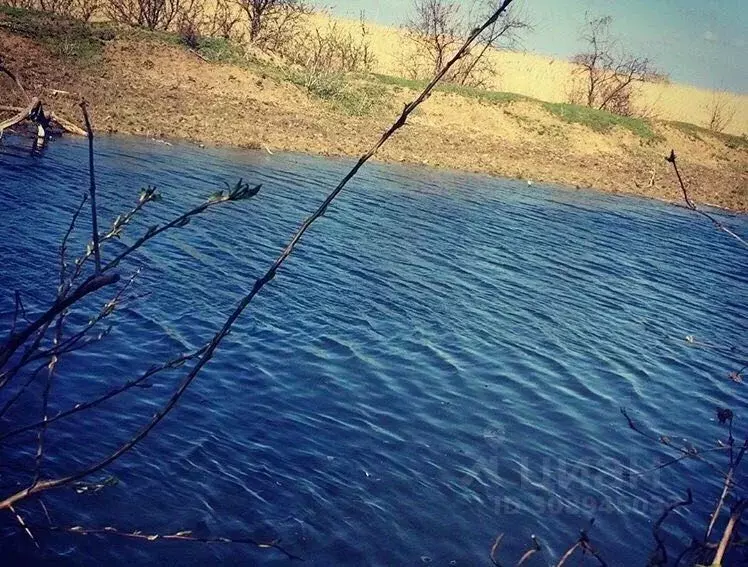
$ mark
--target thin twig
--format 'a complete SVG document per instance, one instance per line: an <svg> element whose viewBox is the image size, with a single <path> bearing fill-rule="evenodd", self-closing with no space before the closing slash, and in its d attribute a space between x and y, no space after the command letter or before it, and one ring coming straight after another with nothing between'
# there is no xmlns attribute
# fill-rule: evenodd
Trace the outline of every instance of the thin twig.
<svg viewBox="0 0 748 567"><path fill-rule="evenodd" d="M139 196L135 207L126 213L117 217L114 221L110 230L106 233L99 236L99 242L100 248L107 241L114 238L118 238L122 235L123 230L142 209L149 202L160 200L160 196L155 187L149 186L142 190ZM79 276L82 272L85 264L93 254L93 243L90 241L84 254L75 261L75 269L69 280L71 284L76 281Z"/></svg>
<svg viewBox="0 0 748 567"><path fill-rule="evenodd" d="M57 355L53 355L48 365L47 378L42 395L42 406L41 410L42 420L42 424L38 432L37 441L37 450L35 462L35 470L33 478L34 485L40 478L44 456L44 440L48 423L48 413L49 399L56 367L59 359ZM62 339L64 319L64 311L58 316L55 328L55 335L53 341L56 346Z"/></svg>
<svg viewBox="0 0 748 567"><path fill-rule="evenodd" d="M589 522L589 528L580 531L580 535L576 542L563 554L556 567L563 567L568 559L579 549L581 549L583 555L588 553L594 557L602 567L607 567L607 564L600 555L594 548L591 543L588 533L588 529L591 528L594 523L594 517Z"/></svg>
<svg viewBox="0 0 748 567"><path fill-rule="evenodd" d="M27 527L31 527L35 529L81 535L97 535L114 536L150 542L167 541L191 542L209 544L231 544L250 545L262 549L274 549L285 555L288 559L304 561L303 559L284 548L278 540L267 542L249 538L206 537L196 536L191 532L187 530L169 534L148 534L138 530L129 532L109 526L101 528L86 528L81 526L35 525L26 524Z"/></svg>
<svg viewBox="0 0 748 567"><path fill-rule="evenodd" d="M67 230L62 240L59 256L60 256L60 264L59 268L60 272L60 287L58 290L58 297L62 293L66 275L67 265L66 260L67 246L67 242L75 226L78 217L88 199L88 194L84 194L80 203L72 217Z"/></svg>
<svg viewBox="0 0 748 567"><path fill-rule="evenodd" d="M535 535L531 535L532 543L532 547L523 554L518 562L516 567L520 567L536 553L543 551Z"/></svg>
<svg viewBox="0 0 748 567"><path fill-rule="evenodd" d="M11 512L15 517L18 523L21 528L29 537L33 542L37 548L39 548L39 544L28 526L22 517L15 509L12 505L9 508Z"/></svg>
<svg viewBox="0 0 748 567"><path fill-rule="evenodd" d="M117 274L108 274L110 275L93 276L87 279L70 294L54 303L46 312L24 329L13 334L0 349L0 369L4 366L19 347L25 343L37 330L50 323L61 313L84 297L104 287L118 282L121 277ZM1 387L5 383L0 383Z"/></svg>
<svg viewBox="0 0 748 567"><path fill-rule="evenodd" d="M498 552L502 542L505 533L500 533L496 538L490 550L489 557L492 563L497 567L501 567L496 556Z"/></svg>
<svg viewBox="0 0 748 567"><path fill-rule="evenodd" d="M15 290L14 295L14 311L13 315L11 328L9 334L12 335L15 331L18 319L19 313L25 320L26 318L25 311L19 290Z"/></svg>
<svg viewBox="0 0 748 567"><path fill-rule="evenodd" d="M695 203L691 200L677 165L677 159L674 150L672 150L669 156L664 159L673 165L672 166L675 172L683 194L684 199L688 208L710 220L718 229L728 234L734 238L744 246L748 247L748 242L725 226L713 216L699 209Z"/></svg>
<svg viewBox="0 0 748 567"><path fill-rule="evenodd" d="M48 510L42 498L39 498L38 501L40 505L44 512L46 518L50 526L51 524L52 526L52 520Z"/></svg>
<svg viewBox="0 0 748 567"><path fill-rule="evenodd" d="M722 491L710 519L704 538L704 542L708 542L715 524L720 515L725 501L733 485L734 472L741 462L748 448L748 440L746 440L735 458L734 462L731 462L727 475L724 482Z"/></svg>
<svg viewBox="0 0 748 567"><path fill-rule="evenodd" d="M152 419L129 440L108 456L96 463L67 476L40 481L0 501L0 509L6 508L29 496L72 483L109 465L131 449L150 433L153 429L174 407L202 369L212 357L215 351L248 305L264 286L274 278L278 270L293 251L305 233L316 220L323 216L329 206L361 168L406 122L411 113L428 98L436 85L449 71L451 67L468 53L470 46L479 35L499 18L514 0L504 0L501 4L482 26L474 29L463 45L452 58L432 80L415 100L405 106L401 114L367 153L362 156L349 172L325 199L316 211L299 228L280 255L263 276L257 280L248 294L244 296L211 341L204 353L162 408L154 415ZM5 361L0 358L0 368Z"/></svg>
<svg viewBox="0 0 748 567"><path fill-rule="evenodd" d="M740 500L733 510L728 521L728 523L724 531L712 564L716 566L722 565L722 559L728 548L733 535L733 532L743 513L748 505L748 500Z"/></svg>
<svg viewBox="0 0 748 567"><path fill-rule="evenodd" d="M689 458L694 458L695 454L692 452L688 452L676 457L674 457L666 462L651 468L633 473L636 476L642 476L662 469ZM712 452L725 451L729 449L729 447L723 446L700 450L697 454Z"/></svg>
<svg viewBox="0 0 748 567"><path fill-rule="evenodd" d="M91 201L92 215L92 235L93 249L95 261L95 275L101 274L101 262L99 244L98 224L96 202L96 190L94 160L94 133L90 121L86 101L82 100L80 104L84 118L89 144L89 177L90 183L89 188Z"/></svg>
<svg viewBox="0 0 748 567"><path fill-rule="evenodd" d="M48 418L47 425L50 425L55 422L85 410L95 407L133 388L143 386L148 379L163 371L180 367L187 362L201 355L207 349L207 345L197 350L191 352L187 354L181 355L157 366L153 366L136 379L127 382L90 401L78 404L67 410L62 411ZM43 422L39 421L2 434L0 437L0 444L7 439L42 426Z"/></svg>
<svg viewBox="0 0 748 567"><path fill-rule="evenodd" d="M30 358L30 361L40 358L56 356L57 357L73 350L76 344L84 337L100 322L113 314L120 303L124 294L129 288L140 273L142 269L138 268L127 280L111 299L105 303L96 316L92 317L82 329L64 340L60 339L52 348L40 352Z"/></svg>
<svg viewBox="0 0 748 567"><path fill-rule="evenodd" d="M679 507L687 506L693 504L692 492L690 488L687 491L687 500L679 501L667 506L654 524L653 529L653 536L656 543L656 547L650 560L649 565L661 565L665 566L668 564L667 551L662 538L659 532L660 528L670 513Z"/></svg>
<svg viewBox="0 0 748 567"><path fill-rule="evenodd" d="M240 179L237 185L225 192L223 191L218 192L212 196L205 202L179 216L168 223L160 227L156 226L152 227L134 243L109 262L103 267L102 272L106 272L117 266L123 259L146 243L146 242L165 231L174 228L181 228L185 226L191 221L192 217L199 215L211 207L225 203L235 201L251 198L257 194L263 185L258 185L252 188Z"/></svg>
<svg viewBox="0 0 748 567"><path fill-rule="evenodd" d="M696 459L705 464L723 478L727 478L727 473L720 469L710 461L702 457L702 453L718 449L702 450L698 450L692 447L690 448L679 447L672 442L669 437L663 435L658 437L647 433L638 427L628 414L625 408L620 409L622 414L628 422L629 428L648 439L680 452L684 457L690 457ZM733 479L732 481L734 485L743 488L745 487ZM667 464L672 464L682 459L677 459Z"/></svg>
<svg viewBox="0 0 748 567"><path fill-rule="evenodd" d="M562 556L556 566L557 567L562 567L566 562L569 557L581 546L581 542L578 540L569 548L567 550Z"/></svg>

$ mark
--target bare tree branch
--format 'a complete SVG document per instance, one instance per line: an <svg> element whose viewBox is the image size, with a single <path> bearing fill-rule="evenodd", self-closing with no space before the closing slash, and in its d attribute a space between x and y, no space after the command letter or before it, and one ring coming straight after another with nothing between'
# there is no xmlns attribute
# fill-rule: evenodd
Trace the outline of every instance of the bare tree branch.
<svg viewBox="0 0 748 567"><path fill-rule="evenodd" d="M280 255L263 276L258 279L248 294L243 297L220 329L213 338L198 361L162 408L129 440L108 456L95 463L69 475L52 479L40 480L0 501L0 509L7 508L28 497L52 489L69 484L100 470L115 461L145 438L162 419L172 410L229 332L236 321L260 290L275 277L276 273L314 222L324 215L330 205L360 169L406 122L411 113L428 98L436 85L467 52L478 36L495 22L514 0L503 0L500 6L482 26L475 28L463 45L451 59L436 75L413 102L406 105L400 115L366 154L364 154L325 199L315 212L299 228ZM237 189L239 195L246 195L253 190L246 186ZM231 200L231 193L216 198ZM5 361L0 358L0 368ZM108 277L104 275L98 279Z"/></svg>
<svg viewBox="0 0 748 567"><path fill-rule="evenodd" d="M180 367L189 361L203 354L207 348L207 345L187 354L181 355L159 365L152 367L137 378L129 381L88 402L78 403L73 407L48 418L46 424L50 425L57 421L99 405L135 387L142 387L146 384L148 379L163 371ZM40 421L10 431L0 435L0 444L7 439L37 428L44 423Z"/></svg>
<svg viewBox="0 0 748 567"><path fill-rule="evenodd" d="M168 541L191 542L207 544L231 544L250 545L262 549L274 549L285 555L288 559L302 561L304 559L292 553L282 546L279 540L275 540L267 542L250 538L205 537L194 535L192 531L187 530L169 534L149 534L138 530L132 531L124 531L111 526L100 528L88 528L80 526L38 525L24 524L24 530L33 527L33 529L87 536L91 535L119 537L149 542Z"/></svg>
<svg viewBox="0 0 748 567"><path fill-rule="evenodd" d="M680 507L691 505L693 501L691 489L687 489L687 499L683 501L679 501L667 506L654 524L653 529L653 536L656 542L656 546L655 550L650 558L648 565L652 567L656 565L667 566L668 562L667 550L663 540L660 534L660 528L671 512Z"/></svg>
<svg viewBox="0 0 748 567"><path fill-rule="evenodd" d="M715 217L697 208L697 205L691 200L677 165L677 159L674 150L672 150L669 156L665 158L672 166L677 177L686 205L693 211L703 216L708 219L720 230L728 234L734 238L744 246L748 247L748 242L718 221Z"/></svg>
<svg viewBox="0 0 748 567"><path fill-rule="evenodd" d="M101 274L101 262L99 242L98 224L96 202L96 190L94 160L94 134L91 125L87 108L87 104L84 99L80 104L83 114L88 135L89 147L89 174L90 184L89 189L91 202L92 216L92 233L93 250L95 261L95 275Z"/></svg>

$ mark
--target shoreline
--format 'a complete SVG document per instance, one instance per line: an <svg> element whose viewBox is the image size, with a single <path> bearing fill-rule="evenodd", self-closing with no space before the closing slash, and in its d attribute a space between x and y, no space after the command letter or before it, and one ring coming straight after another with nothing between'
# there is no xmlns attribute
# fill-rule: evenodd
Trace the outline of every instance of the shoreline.
<svg viewBox="0 0 748 567"><path fill-rule="evenodd" d="M685 209L682 198L676 199L625 191L600 189L592 186L586 187L549 180L534 179L513 177L489 172L450 168L446 166L438 166L415 162L405 161L384 160L375 154L366 164L385 166L390 165L417 169L422 168L426 171L444 173L450 175L468 175L483 176L493 179L501 179L516 182L526 182L529 187L542 191L548 188L575 193L588 193L592 195L603 195L652 201L666 205ZM157 138L141 134L100 132L97 139L130 139L137 143L149 142L170 147L182 146L194 149L221 150L258 153L269 157L278 156L295 156L334 160L354 164L361 155L338 155L314 153L290 149L250 148L219 142L207 143L189 139L173 137ZM708 202L701 202L700 205L724 214L743 217L748 215L748 209L732 209ZM79 139L66 133L65 137L69 139Z"/></svg>
<svg viewBox="0 0 748 567"><path fill-rule="evenodd" d="M80 125L80 97L88 100L95 132L118 133L154 139L276 152L294 152L325 157L357 158L368 150L418 91L411 85L381 81L376 77L350 78L352 93L374 93L367 112L352 112L335 101L324 100L268 68L207 61L180 45L152 39L115 39L104 44L97 59L84 62L56 56L37 40L0 30L0 50L7 54L5 64L19 75L32 96L39 96L48 108ZM665 158L674 147L693 201L737 212L748 212L748 141L743 137L723 136L672 123L635 121L598 125L557 114L555 105L502 93L475 94L444 90L435 92L375 157L377 162L419 165L603 192L636 195L673 203L682 202L682 192ZM20 96L9 88L1 104L20 104Z"/></svg>

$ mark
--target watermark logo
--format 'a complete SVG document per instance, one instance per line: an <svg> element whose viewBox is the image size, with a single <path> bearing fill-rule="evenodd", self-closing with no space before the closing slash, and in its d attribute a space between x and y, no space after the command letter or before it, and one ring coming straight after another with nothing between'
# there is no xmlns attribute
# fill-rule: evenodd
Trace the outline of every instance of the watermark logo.
<svg viewBox="0 0 748 567"><path fill-rule="evenodd" d="M537 447L523 455L518 453L522 446L509 438L504 425L492 425L483 430L480 446L476 448L478 455L469 467L460 469L459 484L466 490L494 493L491 497L498 513L513 514L529 510L538 513L551 514L574 513L594 514L611 511L637 511L648 514L658 514L666 504L661 494L666 494L661 478L662 461L630 456L616 457L592 455L586 458L572 458L551 453L537 454Z"/></svg>

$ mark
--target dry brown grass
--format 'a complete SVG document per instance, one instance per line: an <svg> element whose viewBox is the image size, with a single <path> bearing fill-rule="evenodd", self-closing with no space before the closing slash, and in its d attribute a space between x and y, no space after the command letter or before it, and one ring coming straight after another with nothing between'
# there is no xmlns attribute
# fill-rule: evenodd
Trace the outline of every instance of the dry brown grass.
<svg viewBox="0 0 748 567"><path fill-rule="evenodd" d="M530 53L506 51L490 53L500 72L490 86L491 90L511 92L550 102L566 102L571 85L574 66L568 61ZM651 109L656 117L666 120L688 122L704 127L708 127L715 91L675 83L643 85L635 102L640 108ZM377 62L373 72L395 76L402 76L404 71L402 61L410 57L413 48L399 29L369 23L371 46ZM737 135L748 133L748 95L726 93L730 106L735 108L735 115L725 132ZM357 33L359 22L337 19L338 25ZM315 23L321 26L326 16L318 16Z"/></svg>

